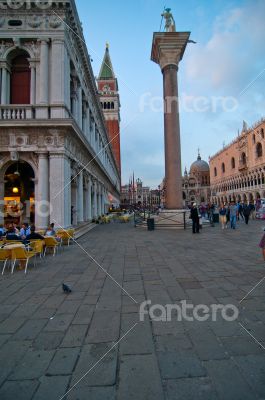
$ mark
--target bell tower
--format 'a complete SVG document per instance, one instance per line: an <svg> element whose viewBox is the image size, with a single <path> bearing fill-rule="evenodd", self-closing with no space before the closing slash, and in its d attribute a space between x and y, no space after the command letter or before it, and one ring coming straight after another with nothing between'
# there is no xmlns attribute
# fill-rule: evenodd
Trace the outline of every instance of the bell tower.
<svg viewBox="0 0 265 400"><path fill-rule="evenodd" d="M118 90L118 84L117 79L115 76L110 57L109 50L109 46L107 42L104 56L99 75L97 79L98 91L103 112L105 119L110 142L112 147L116 162L121 174L120 142L120 102Z"/></svg>

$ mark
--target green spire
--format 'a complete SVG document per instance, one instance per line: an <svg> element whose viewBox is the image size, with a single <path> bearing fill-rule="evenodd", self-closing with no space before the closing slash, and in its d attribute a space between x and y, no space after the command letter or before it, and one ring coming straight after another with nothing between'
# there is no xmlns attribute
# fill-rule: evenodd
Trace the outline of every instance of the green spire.
<svg viewBox="0 0 265 400"><path fill-rule="evenodd" d="M99 75L98 80L104 80L111 79L115 79L115 75L113 69L109 53L109 46L107 42L106 45L106 46L104 58L102 64Z"/></svg>

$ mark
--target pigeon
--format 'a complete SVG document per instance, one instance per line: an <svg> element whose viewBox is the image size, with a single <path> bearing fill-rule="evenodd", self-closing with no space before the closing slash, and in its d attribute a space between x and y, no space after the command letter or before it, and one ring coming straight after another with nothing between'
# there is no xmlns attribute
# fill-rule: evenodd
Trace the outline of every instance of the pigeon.
<svg viewBox="0 0 265 400"><path fill-rule="evenodd" d="M71 293L72 291L69 286L63 283L62 284L62 288L65 294L66 293L68 294Z"/></svg>

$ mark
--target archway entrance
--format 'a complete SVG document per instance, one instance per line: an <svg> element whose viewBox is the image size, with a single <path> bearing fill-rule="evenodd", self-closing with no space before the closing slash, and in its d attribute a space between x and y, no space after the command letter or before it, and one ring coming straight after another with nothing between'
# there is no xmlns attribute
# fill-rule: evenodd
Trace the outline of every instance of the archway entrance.
<svg viewBox="0 0 265 400"><path fill-rule="evenodd" d="M5 224L12 223L20 224L23 222L35 223L35 209L34 205L35 195L34 172L31 166L26 162L20 161L11 164L6 170L4 177L4 220Z"/></svg>

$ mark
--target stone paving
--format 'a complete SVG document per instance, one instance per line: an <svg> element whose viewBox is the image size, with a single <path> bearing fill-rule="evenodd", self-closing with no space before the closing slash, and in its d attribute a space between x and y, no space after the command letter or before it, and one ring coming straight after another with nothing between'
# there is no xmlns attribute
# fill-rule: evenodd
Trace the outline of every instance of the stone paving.
<svg viewBox="0 0 265 400"><path fill-rule="evenodd" d="M192 235L191 231L147 231L128 224L113 224L99 226L77 241L84 250L76 244L66 248L57 257L48 256L25 276L23 271L16 271L12 277L8 272L0 280L0 400L58 400L63 398L70 400L180 400L244 400L265 399L265 304L264 299L265 279L240 303L241 299L265 276L265 265L257 245L262 233L263 222L251 221L249 227L240 222L239 229L221 231L219 226L206 228L198 235ZM229 322L219 317L216 321L179 321L177 310L173 312L171 322L155 321L145 315L145 321L139 322L139 306L143 300L151 300L152 304L180 304L181 299L193 304L233 304L240 308L239 320ZM69 284L73 290L69 295L62 294L61 282ZM92 255L96 260L124 289L117 284L87 255ZM74 386L85 375L84 379Z"/></svg>

